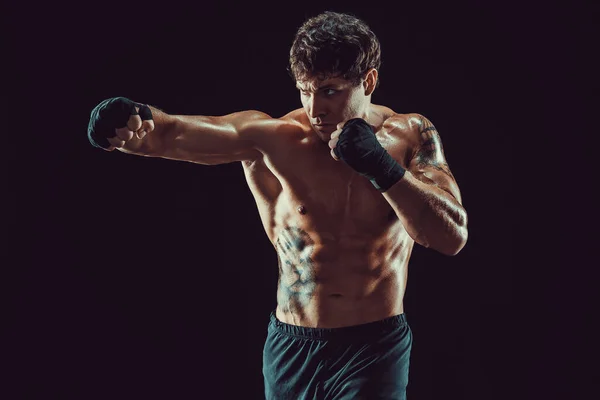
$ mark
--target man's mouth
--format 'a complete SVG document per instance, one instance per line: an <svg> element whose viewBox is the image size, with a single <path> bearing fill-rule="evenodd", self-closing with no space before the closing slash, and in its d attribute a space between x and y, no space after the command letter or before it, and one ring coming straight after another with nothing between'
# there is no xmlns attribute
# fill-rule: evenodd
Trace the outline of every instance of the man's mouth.
<svg viewBox="0 0 600 400"><path fill-rule="evenodd" d="M314 124L315 127L321 129L330 128L334 126L334 124L326 123L323 123L319 124Z"/></svg>

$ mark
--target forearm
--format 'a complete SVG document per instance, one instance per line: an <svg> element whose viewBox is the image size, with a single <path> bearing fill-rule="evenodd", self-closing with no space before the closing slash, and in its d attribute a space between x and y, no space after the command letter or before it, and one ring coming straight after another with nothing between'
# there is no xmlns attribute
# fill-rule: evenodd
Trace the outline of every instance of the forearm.
<svg viewBox="0 0 600 400"><path fill-rule="evenodd" d="M463 248L467 240L468 233L467 228L467 215L465 210L457 200L449 193L432 184L423 183L407 171L402 179L382 194L392 207L410 236L418 243L426 247L431 248L447 255L455 255Z"/></svg>

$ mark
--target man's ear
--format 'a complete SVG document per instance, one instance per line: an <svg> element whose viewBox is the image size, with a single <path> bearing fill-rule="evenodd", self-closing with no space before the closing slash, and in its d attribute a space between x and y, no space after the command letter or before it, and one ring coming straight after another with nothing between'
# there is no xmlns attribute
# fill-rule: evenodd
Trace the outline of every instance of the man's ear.
<svg viewBox="0 0 600 400"><path fill-rule="evenodd" d="M363 82L363 85L365 96L368 96L372 94L375 89L378 77L378 71L374 68L372 68L366 73L365 78Z"/></svg>

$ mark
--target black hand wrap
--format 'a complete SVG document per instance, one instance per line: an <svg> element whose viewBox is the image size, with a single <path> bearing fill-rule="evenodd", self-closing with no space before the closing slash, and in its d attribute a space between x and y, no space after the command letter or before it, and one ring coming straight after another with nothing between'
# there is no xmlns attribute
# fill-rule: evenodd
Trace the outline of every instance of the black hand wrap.
<svg viewBox="0 0 600 400"><path fill-rule="evenodd" d="M346 122L341 132L336 146L334 150L335 155L356 171L370 180L374 187L381 192L386 191L404 176L405 170L402 166L391 157L378 141L370 125L364 119L356 118Z"/></svg>
<svg viewBox="0 0 600 400"><path fill-rule="evenodd" d="M153 120L151 109L146 105L140 104L123 97L115 97L103 101L92 110L88 127L88 139L94 146L105 149L111 146L107 139L116 137L115 129L126 127L130 116L139 114L142 120ZM139 112L135 110L139 106Z"/></svg>

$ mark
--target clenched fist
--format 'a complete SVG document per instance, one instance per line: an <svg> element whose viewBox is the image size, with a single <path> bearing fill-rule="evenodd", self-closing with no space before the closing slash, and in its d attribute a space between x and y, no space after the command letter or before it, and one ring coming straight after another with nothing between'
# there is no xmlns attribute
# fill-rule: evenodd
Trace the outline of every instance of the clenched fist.
<svg viewBox="0 0 600 400"><path fill-rule="evenodd" d="M372 127L362 118L354 118L338 125L337 130L332 133L329 143L332 157L336 160L341 160L357 172L371 181L376 189L383 192L387 190L404 176L405 170L396 160L392 158L379 142Z"/></svg>
<svg viewBox="0 0 600 400"><path fill-rule="evenodd" d="M124 97L116 97L102 101L92 110L88 127L88 138L93 145L108 151L123 147L128 142L133 139L134 135L141 140L147 134L153 131L155 126L150 108L146 105L134 102Z"/></svg>

